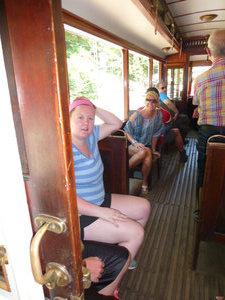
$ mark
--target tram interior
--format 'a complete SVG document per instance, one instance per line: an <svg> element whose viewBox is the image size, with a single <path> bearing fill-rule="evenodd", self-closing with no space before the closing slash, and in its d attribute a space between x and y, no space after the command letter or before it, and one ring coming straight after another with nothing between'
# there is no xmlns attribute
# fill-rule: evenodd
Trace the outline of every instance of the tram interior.
<svg viewBox="0 0 225 300"><path fill-rule="evenodd" d="M72 66L70 75L70 47L75 39L80 39L81 43L92 36L98 41L103 40L114 45L113 53L123 61L120 73L122 80L121 88L119 92L123 101L114 99L112 88L118 88L112 80L104 91L100 104L108 105L110 109L115 111L124 122L128 120L130 112L138 108L134 97L143 97L148 86L155 86L158 81L167 81L167 93L181 114L187 114L190 121L189 130L185 147L188 157L187 162L180 164L179 159L179 154L175 146L161 147L161 153L160 164L154 163L151 174L151 187L149 193L144 197L150 201L152 208L151 216L145 230L145 239L136 257L137 268L126 273L120 284L120 290L121 300L214 300L216 295L225 295L225 245L206 240L200 242L199 251L196 268L192 268L196 234L198 223L194 218L193 213L197 208L196 189L197 167L197 152L196 145L198 125L196 120L191 117L195 107L192 103L193 92L192 87L193 78L200 72L210 67L211 63L206 52L207 41L210 34L216 29L225 28L224 7L224 0L211 1L183 0L90 0L62 0L62 17L66 34L67 58L71 98L83 89L73 89L70 80L72 76ZM118 167L123 168L120 175L127 174L122 179L116 178L121 182L116 182L115 188L122 188L124 193L139 195L142 181L141 174L138 170L135 176L131 177L127 169L127 161L121 162L121 158L127 156L127 143L122 143L121 157L118 155L117 160ZM136 54L143 58L147 67L145 85L137 85L127 84L129 77L129 52L134 58ZM78 61L79 68L85 68L83 61ZM141 90L134 90L136 86L141 86ZM107 183L111 189L115 186ZM105 94L110 101L105 101ZM115 166L109 166L112 171ZM98 51L96 46L95 56ZM94 89L89 93L95 93ZM87 42L86 48L90 47ZM74 34L76 38L70 37ZM120 106L116 108L118 102ZM2 272L0 267L0 277Z"/></svg>
<svg viewBox="0 0 225 300"><path fill-rule="evenodd" d="M157 177L157 165L153 165L151 189L146 197L151 202L152 208L151 217L146 229L146 237L137 258L138 265L136 270L127 272L121 284L121 296L125 299L181 300L185 299L208 300L225 293L225 245L208 242L201 242L196 270L192 269L194 247L197 223L193 220L193 212L196 207L196 195L195 191L197 168L197 152L196 148L197 126L196 120L192 119L192 114L195 107L192 104L192 83L194 72L200 72L210 67L211 63L208 58L205 49L209 35L214 29L214 24L218 28L224 28L224 8L220 1L204 1L204 9L201 2L194 1L133 1L120 2L116 1L108 3L100 1L95 5L91 2L91 9L98 13L98 21L92 14L88 14L85 10L85 6L80 5L80 16L86 18L101 27L104 23L104 29L126 39L135 44L138 40L139 46L150 51L155 59L162 58L162 65L160 65L161 79L167 80L170 95L180 112L188 115L190 119L190 128L187 138L189 143L185 146L188 156L188 162L184 165L179 164L177 150L172 146L162 152L160 178ZM129 178L129 193L138 195L140 191L141 175L137 171L136 178ZM176 71L180 72L181 68L184 75L182 90L176 87L172 79ZM64 9L68 9L68 2L64 1ZM107 24L103 22L105 18L109 18ZM125 6L130 9L121 9L121 5ZM76 13L71 6L69 11ZM128 23L130 32L127 31ZM213 14L216 19L213 22ZM136 34L135 38L132 31Z"/></svg>

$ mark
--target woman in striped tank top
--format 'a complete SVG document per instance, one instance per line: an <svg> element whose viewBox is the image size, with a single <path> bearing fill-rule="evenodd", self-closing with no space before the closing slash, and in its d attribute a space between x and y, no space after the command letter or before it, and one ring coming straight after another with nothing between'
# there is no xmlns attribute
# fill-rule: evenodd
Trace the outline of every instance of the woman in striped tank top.
<svg viewBox="0 0 225 300"><path fill-rule="evenodd" d="M84 97L77 97L70 106L70 117L75 174L75 179L78 205L78 209L80 216L81 238L85 240L91 240L121 245L128 249L133 259L143 241L144 235L144 227L148 219L151 209L149 201L143 198L129 195L109 194L105 194L103 180L103 166L97 145L98 141L109 135L114 131L118 130L122 125L122 121L110 112L94 106L91 101ZM103 125L94 125L95 115L103 121Z"/></svg>

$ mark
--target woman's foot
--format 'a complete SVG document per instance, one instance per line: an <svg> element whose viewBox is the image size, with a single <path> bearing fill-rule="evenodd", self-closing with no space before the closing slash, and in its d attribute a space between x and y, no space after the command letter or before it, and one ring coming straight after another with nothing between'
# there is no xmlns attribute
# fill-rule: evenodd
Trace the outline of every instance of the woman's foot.
<svg viewBox="0 0 225 300"><path fill-rule="evenodd" d="M142 185L141 190L141 195L147 195L149 191L148 186Z"/></svg>

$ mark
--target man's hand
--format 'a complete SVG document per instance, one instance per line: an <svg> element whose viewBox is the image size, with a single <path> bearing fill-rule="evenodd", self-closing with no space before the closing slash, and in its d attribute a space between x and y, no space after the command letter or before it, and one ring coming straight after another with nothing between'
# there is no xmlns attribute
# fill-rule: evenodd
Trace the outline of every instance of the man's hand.
<svg viewBox="0 0 225 300"><path fill-rule="evenodd" d="M89 257L82 260L85 262L86 266L86 268L90 271L91 277L91 281L96 283L99 282L99 277L100 279L104 270L104 263L97 257Z"/></svg>

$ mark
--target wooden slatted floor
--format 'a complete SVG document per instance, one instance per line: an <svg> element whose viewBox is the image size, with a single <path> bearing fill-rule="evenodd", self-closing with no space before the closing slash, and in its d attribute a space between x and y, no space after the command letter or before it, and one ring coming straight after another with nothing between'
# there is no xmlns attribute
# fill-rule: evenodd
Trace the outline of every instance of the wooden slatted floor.
<svg viewBox="0 0 225 300"><path fill-rule="evenodd" d="M135 270L128 271L121 282L120 291L121 299L126 300L214 300L216 295L225 295L225 246L202 242L200 246L198 265L196 271L192 271L191 267L196 226L192 214L196 206L195 190L197 167L197 153L195 143L195 138L190 138L189 143L186 147L189 158L187 164L179 164L179 154L175 151L170 151L169 154L164 154L162 159L161 178L153 183L152 189L147 196L152 206L152 212L146 227L146 235L145 240L136 258L138 266Z"/></svg>

